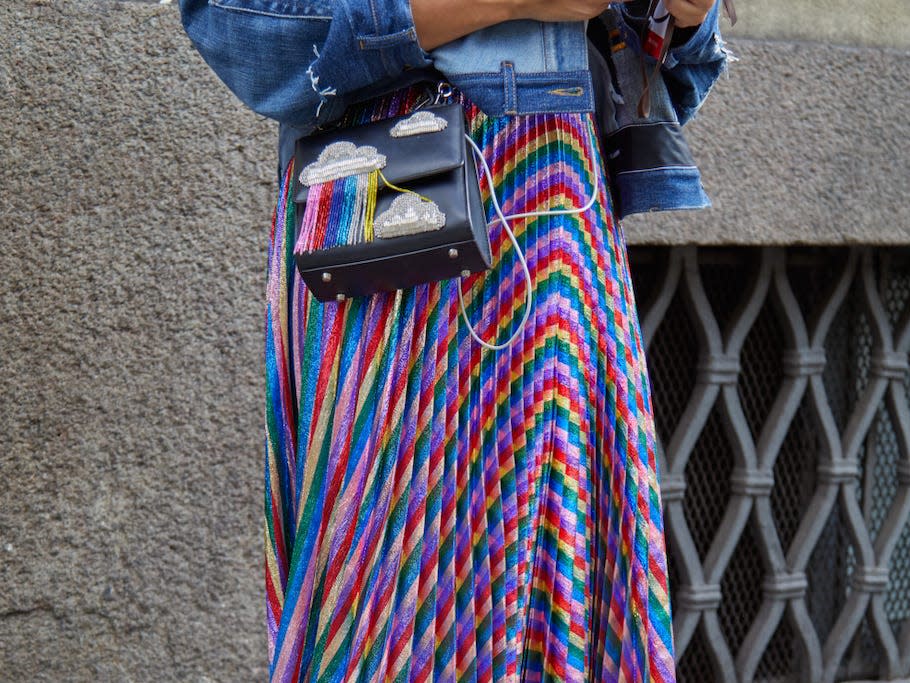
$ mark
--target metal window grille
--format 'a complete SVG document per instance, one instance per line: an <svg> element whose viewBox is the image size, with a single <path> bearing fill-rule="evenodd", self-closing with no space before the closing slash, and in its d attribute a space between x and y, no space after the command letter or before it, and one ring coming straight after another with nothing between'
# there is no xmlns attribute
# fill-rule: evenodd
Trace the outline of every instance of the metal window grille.
<svg viewBox="0 0 910 683"><path fill-rule="evenodd" d="M793 683L892 679L910 676L910 369L910 249L836 248L685 248L632 247L631 266L653 388L652 396L659 439L679 683L732 682Z"/></svg>

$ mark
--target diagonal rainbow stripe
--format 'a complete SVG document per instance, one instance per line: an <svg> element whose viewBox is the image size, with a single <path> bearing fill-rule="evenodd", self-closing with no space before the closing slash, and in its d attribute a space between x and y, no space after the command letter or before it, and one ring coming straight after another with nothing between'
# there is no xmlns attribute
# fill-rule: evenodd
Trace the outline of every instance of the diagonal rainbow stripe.
<svg viewBox="0 0 910 683"><path fill-rule="evenodd" d="M646 366L621 227L613 221L607 202L580 216L549 216L514 222L533 278L534 309L522 336L507 351L488 353L472 342L458 313L456 286L463 287L469 318L484 338L507 338L522 315L525 283L517 256L498 224L490 230L496 267L483 275L335 304L319 304L299 282L292 257L295 218L290 167L283 177L270 237L266 321L266 425L265 504L267 614L271 681L606 681L671 683L675 678L660 497L657 482L654 427ZM592 119L585 115L542 115L493 119L466 105L471 134L486 154L506 213L577 207L605 182ZM350 117L349 124L408 112L420 93L415 89L393 94Z"/></svg>

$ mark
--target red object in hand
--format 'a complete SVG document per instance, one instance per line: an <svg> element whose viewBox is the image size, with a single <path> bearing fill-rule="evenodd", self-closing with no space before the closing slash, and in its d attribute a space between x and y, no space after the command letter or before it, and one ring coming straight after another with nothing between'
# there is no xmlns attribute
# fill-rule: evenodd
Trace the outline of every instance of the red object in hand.
<svg viewBox="0 0 910 683"><path fill-rule="evenodd" d="M667 31L670 21L671 16L664 4L663 0L659 0L649 18L649 24L643 47L645 53L652 57L660 62L664 54L664 47L667 37Z"/></svg>

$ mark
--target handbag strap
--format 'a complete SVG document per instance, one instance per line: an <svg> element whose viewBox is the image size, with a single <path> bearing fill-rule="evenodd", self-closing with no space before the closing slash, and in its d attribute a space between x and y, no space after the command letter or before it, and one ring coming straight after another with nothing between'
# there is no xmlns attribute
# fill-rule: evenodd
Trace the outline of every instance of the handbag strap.
<svg viewBox="0 0 910 683"><path fill-rule="evenodd" d="M500 220L521 264L526 282L526 296L525 307L521 322L506 342L494 344L484 341L470 322L465 307L460 278L457 288L461 315L471 336L479 345L488 350L496 351L504 349L512 345L522 333L530 316L533 299L533 282L525 256L510 226L509 220L546 216L571 215L584 213L594 205L600 192L600 184L598 174L594 172L594 186L592 196L582 207L571 209L559 209L504 215L501 205L496 195L494 182L491 170L480 148L470 136L465 135L465 139L470 145L481 166L490 189L491 202L497 217L490 225ZM589 152L593 155L593 149Z"/></svg>

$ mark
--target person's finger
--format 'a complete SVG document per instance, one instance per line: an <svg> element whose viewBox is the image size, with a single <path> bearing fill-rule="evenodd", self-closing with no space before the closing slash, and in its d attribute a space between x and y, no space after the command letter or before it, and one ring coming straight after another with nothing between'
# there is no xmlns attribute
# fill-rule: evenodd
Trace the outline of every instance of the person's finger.
<svg viewBox="0 0 910 683"><path fill-rule="evenodd" d="M678 26L684 26L698 16L698 10L690 0L664 0L664 4L667 10L675 19Z"/></svg>
<svg viewBox="0 0 910 683"><path fill-rule="evenodd" d="M692 27L701 24L710 9L710 4L706 10L691 0L664 0L665 7L670 14L674 17L676 25L682 28Z"/></svg>

